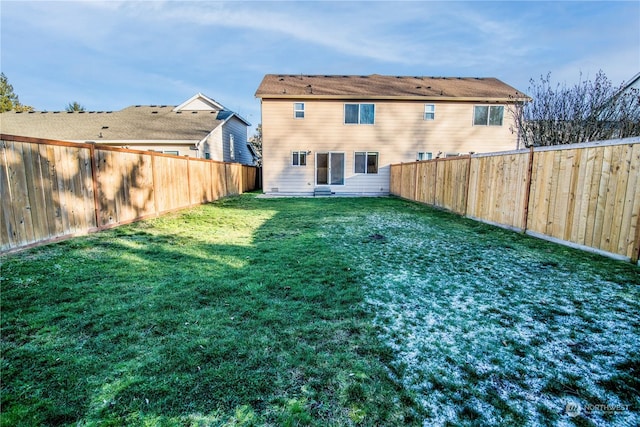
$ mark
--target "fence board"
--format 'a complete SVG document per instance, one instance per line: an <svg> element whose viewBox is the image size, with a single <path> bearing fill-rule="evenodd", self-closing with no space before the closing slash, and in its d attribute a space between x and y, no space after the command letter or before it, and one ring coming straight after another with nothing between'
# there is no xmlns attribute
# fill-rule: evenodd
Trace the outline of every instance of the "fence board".
<svg viewBox="0 0 640 427"><path fill-rule="evenodd" d="M580 166L577 175L575 190L575 207L570 235L572 240L579 244L585 244L586 224L588 216L589 196L589 188L586 186L589 185L588 177L592 177L593 169L594 150L589 148L581 150L579 164Z"/></svg>
<svg viewBox="0 0 640 427"><path fill-rule="evenodd" d="M433 161L423 162L425 161L417 163L416 168L416 199L420 202L433 204L435 199L435 181L436 163Z"/></svg>
<svg viewBox="0 0 640 427"><path fill-rule="evenodd" d="M409 199L412 199L415 194L415 178L416 168L415 164L402 164L402 184L401 197Z"/></svg>
<svg viewBox="0 0 640 427"><path fill-rule="evenodd" d="M13 214L14 222L12 225L17 241L34 242L33 227L30 213L29 198L27 184L29 182L25 172L25 168L19 166L18 159L24 156L25 147L23 143L15 142L11 145L11 150L14 157L14 167L10 168L9 183L10 189L13 201ZM27 146L26 150L28 153L29 149Z"/></svg>
<svg viewBox="0 0 640 427"><path fill-rule="evenodd" d="M12 212L12 203L5 203L0 203L0 250L7 250L15 246L15 243L11 232ZM6 201L11 200L11 195L8 184L9 180L8 176L10 164L8 157L9 155L6 141L1 141L0 148L0 196L2 201Z"/></svg>
<svg viewBox="0 0 640 427"><path fill-rule="evenodd" d="M598 187L597 200L597 209L596 207L592 247L599 248L602 246L603 237L605 225L605 218L607 215L608 192L611 176L611 163L613 152L612 147L605 147L603 154L603 158L601 172L601 179Z"/></svg>
<svg viewBox="0 0 640 427"><path fill-rule="evenodd" d="M190 160L189 165L189 172L190 182L189 180L191 198L190 199L190 204L198 204L213 201L211 182L210 166L208 162Z"/></svg>
<svg viewBox="0 0 640 427"><path fill-rule="evenodd" d="M627 168L628 177L621 222L620 231L616 253L622 253L626 254L633 259L634 236L637 232L636 228L640 214L640 191L637 190L640 188L640 175L639 171L640 165L640 144L636 144L628 147L629 153ZM626 234L624 230L630 230Z"/></svg>
<svg viewBox="0 0 640 427"><path fill-rule="evenodd" d="M49 234L47 219L47 207L44 197L40 153L37 145L29 144L24 148L28 148L28 154L26 151L24 158L25 175L28 181L32 183L32 187L29 196L30 212L32 219L34 237L34 241L42 240L47 238Z"/></svg>
<svg viewBox="0 0 640 427"><path fill-rule="evenodd" d="M402 183L401 179L402 165L398 164L399 165L391 165L390 170L390 194L400 196L401 194Z"/></svg>

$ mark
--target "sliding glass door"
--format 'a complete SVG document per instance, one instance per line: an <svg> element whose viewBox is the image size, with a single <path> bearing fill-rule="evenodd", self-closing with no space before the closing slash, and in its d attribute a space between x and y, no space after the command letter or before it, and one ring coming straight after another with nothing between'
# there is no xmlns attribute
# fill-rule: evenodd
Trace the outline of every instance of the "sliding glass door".
<svg viewBox="0 0 640 427"><path fill-rule="evenodd" d="M344 185L344 153L331 152L327 153L316 153L316 185Z"/></svg>

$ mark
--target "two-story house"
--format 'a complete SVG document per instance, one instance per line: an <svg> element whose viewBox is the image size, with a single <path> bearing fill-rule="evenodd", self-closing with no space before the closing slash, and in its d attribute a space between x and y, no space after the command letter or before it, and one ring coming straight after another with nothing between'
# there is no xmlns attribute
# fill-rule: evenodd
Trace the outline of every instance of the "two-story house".
<svg viewBox="0 0 640 427"><path fill-rule="evenodd" d="M323 75L270 75L265 76L256 92L256 97L261 99L263 151L263 188L265 193L306 195L330 192L337 194L378 195L389 194L389 173L391 164L453 156L474 152L491 152L518 149L518 136L514 131L513 106L528 99L520 91L494 78L417 77L370 75L361 76Z"/></svg>

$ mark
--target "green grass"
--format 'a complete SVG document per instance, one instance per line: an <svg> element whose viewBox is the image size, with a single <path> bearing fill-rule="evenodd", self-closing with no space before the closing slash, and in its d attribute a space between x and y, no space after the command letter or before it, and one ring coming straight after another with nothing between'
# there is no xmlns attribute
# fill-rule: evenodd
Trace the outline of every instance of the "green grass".
<svg viewBox="0 0 640 427"><path fill-rule="evenodd" d="M160 218L3 257L1 279L2 426L71 425L289 426L312 425L419 425L426 424L482 425L490 422L538 425L553 424L560 419L579 425L620 420L637 421L640 288L639 268L480 224L398 199L259 199L246 194ZM627 403L632 409L622 414L588 414L569 419L561 411L565 398L576 397L583 404Z"/></svg>

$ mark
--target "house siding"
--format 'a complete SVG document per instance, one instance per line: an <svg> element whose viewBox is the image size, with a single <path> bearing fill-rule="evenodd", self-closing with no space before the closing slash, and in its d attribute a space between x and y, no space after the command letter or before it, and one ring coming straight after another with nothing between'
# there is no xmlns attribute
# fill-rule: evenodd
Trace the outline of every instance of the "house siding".
<svg viewBox="0 0 640 427"><path fill-rule="evenodd" d="M331 186L331 190L336 193L385 194L389 193L389 164L415 161L418 152L432 152L434 157L441 151L443 157L447 153L490 152L517 149L517 135L511 132L513 119L505 105L503 126L473 126L473 105L490 105L486 103L462 102L403 101L287 99L262 99L263 163L264 192L297 193L311 193L315 186L315 168L316 154L320 152L343 152L345 156L345 186ZM371 125L344 124L344 103L375 103L375 123ZM378 174L354 174L354 153L360 151L379 152ZM307 157L307 165L303 167L291 166L291 151L312 151ZM294 102L305 102L305 118L294 119ZM424 120L424 107L426 103L435 105L435 120Z"/></svg>
<svg viewBox="0 0 640 427"><path fill-rule="evenodd" d="M235 117L233 117L222 126L222 136L223 158L225 162L232 162L250 165L254 164L253 158L247 146L247 127L245 123ZM235 158L232 160L230 153L230 135L234 135L234 146Z"/></svg>
<svg viewBox="0 0 640 427"><path fill-rule="evenodd" d="M213 130L208 136L205 143L204 142L200 156L202 158L206 158L206 153L209 153L211 160L224 161L223 155L222 132L223 134L222 125Z"/></svg>

